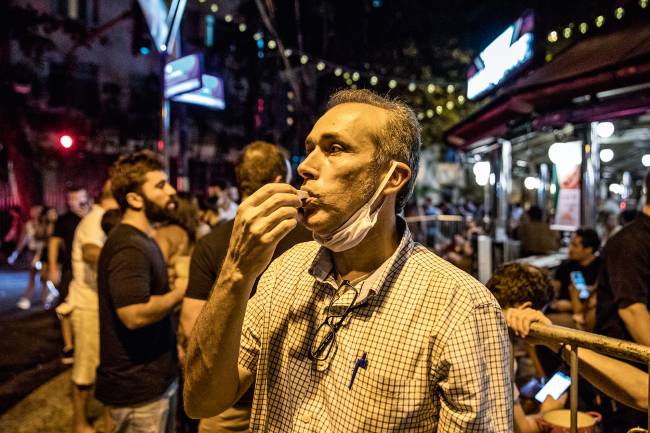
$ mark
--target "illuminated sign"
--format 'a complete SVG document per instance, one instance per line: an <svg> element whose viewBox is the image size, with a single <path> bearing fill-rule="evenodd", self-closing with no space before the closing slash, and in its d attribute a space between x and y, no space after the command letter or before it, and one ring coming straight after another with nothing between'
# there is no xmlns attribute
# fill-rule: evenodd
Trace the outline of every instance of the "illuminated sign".
<svg viewBox="0 0 650 433"><path fill-rule="evenodd" d="M203 86L201 89L179 95L171 99L174 101L181 102L202 106L213 109L221 110L225 109L225 104L223 80L219 77L211 75L205 74L202 77Z"/></svg>
<svg viewBox="0 0 650 433"><path fill-rule="evenodd" d="M516 72L521 70L533 57L534 29L534 18L532 12L528 12L521 17L492 42L474 59L473 64L468 72L467 95L468 99L473 100L477 99L495 88Z"/></svg>
<svg viewBox="0 0 650 433"><path fill-rule="evenodd" d="M164 75L165 93L165 98L171 98L180 94L196 90L202 87L203 62L201 54L192 54L170 62L165 67Z"/></svg>

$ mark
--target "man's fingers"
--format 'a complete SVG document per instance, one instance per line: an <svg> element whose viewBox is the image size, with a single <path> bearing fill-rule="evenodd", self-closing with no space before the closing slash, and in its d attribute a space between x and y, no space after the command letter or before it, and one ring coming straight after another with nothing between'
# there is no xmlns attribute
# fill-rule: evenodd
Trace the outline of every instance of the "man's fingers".
<svg viewBox="0 0 650 433"><path fill-rule="evenodd" d="M289 207L293 209L297 209L302 205L301 201L295 193L276 193L255 208L258 216L266 216L270 215L278 209L284 207Z"/></svg>
<svg viewBox="0 0 650 433"><path fill-rule="evenodd" d="M296 227L298 221L294 218L295 219L285 219L280 222L270 231L263 236L262 239L263 242L274 243L279 242L283 238Z"/></svg>
<svg viewBox="0 0 650 433"><path fill-rule="evenodd" d="M296 195L296 189L289 184L283 183L270 183L261 187L245 200L242 204L253 206L258 206L272 196L276 194L283 193L287 193Z"/></svg>

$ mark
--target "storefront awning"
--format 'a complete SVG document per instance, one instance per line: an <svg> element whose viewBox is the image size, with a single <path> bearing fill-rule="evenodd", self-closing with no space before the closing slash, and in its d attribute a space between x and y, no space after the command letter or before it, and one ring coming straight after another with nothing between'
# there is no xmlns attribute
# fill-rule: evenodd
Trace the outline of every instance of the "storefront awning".
<svg viewBox="0 0 650 433"><path fill-rule="evenodd" d="M557 56L552 62L545 64L501 89L491 101L450 129L445 135L448 142L453 145L462 148L483 138L494 136L502 136L507 130L508 124L514 120L541 115L548 115L555 110L570 108L574 98L623 87L648 82L650 78L650 25L632 27L615 33L597 36L577 42ZM640 102L631 98L627 98L631 108ZM587 118L594 113L583 110L586 117L583 121L594 120ZM645 98L642 104L650 108L650 99ZM617 110L625 110L618 101Z"/></svg>

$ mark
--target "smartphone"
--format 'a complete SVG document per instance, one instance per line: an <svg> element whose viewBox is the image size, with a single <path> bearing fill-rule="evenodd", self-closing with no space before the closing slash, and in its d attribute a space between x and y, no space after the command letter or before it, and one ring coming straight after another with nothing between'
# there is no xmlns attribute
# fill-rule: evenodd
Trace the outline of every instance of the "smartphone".
<svg viewBox="0 0 650 433"><path fill-rule="evenodd" d="M574 286L578 291L579 298L583 300L589 298L590 293L583 274L579 271L574 271L570 273L571 280Z"/></svg>
<svg viewBox="0 0 650 433"><path fill-rule="evenodd" d="M550 395L553 399L557 400L571 385L571 378L565 373L561 371L557 371L539 391L534 397L539 403L543 403L546 397Z"/></svg>

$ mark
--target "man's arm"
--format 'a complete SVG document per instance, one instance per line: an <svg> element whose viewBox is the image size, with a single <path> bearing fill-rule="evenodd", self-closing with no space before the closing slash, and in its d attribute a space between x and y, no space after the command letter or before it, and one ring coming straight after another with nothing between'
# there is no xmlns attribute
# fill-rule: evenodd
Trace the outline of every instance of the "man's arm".
<svg viewBox="0 0 650 433"><path fill-rule="evenodd" d="M650 314L647 307L644 303L637 302L623 308L619 308L618 311L619 316L624 323L626 328L636 342L650 347Z"/></svg>
<svg viewBox="0 0 650 433"><path fill-rule="evenodd" d="M192 330L187 355L184 397L186 413L192 417L206 417L216 415L232 405L253 381L254 373L238 365L242 328L247 305L255 280L269 264L278 242L297 225L297 208L302 206L294 188L287 184L266 184L245 200L240 206L236 216L228 252L216 283Z"/></svg>
<svg viewBox="0 0 650 433"><path fill-rule="evenodd" d="M192 330L204 305L205 305L207 301L185 297L182 303L180 318L180 329L185 338L189 338Z"/></svg>
<svg viewBox="0 0 650 433"><path fill-rule="evenodd" d="M498 306L489 304L476 306L455 328L445 347L443 355L443 363L448 366L447 377L441 381L440 388L445 395L440 399L441 406L439 418L438 431L451 433L472 432L508 433L513 431L512 418L512 386L510 368L510 346L505 321Z"/></svg>
<svg viewBox="0 0 650 433"><path fill-rule="evenodd" d="M52 235L49 239L48 244L48 279L56 285L60 282L59 265L58 261L59 255L59 249L63 241L63 239L57 236Z"/></svg>
<svg viewBox="0 0 650 433"><path fill-rule="evenodd" d="M129 305L116 310L119 318L127 328L132 330L144 327L157 322L161 320L172 311L174 307L182 301L184 294L184 290L176 289L163 295L155 296L150 296L148 302Z"/></svg>
<svg viewBox="0 0 650 433"><path fill-rule="evenodd" d="M88 243L82 245L82 260L92 267L96 267L98 262L100 253L102 248L96 244Z"/></svg>

